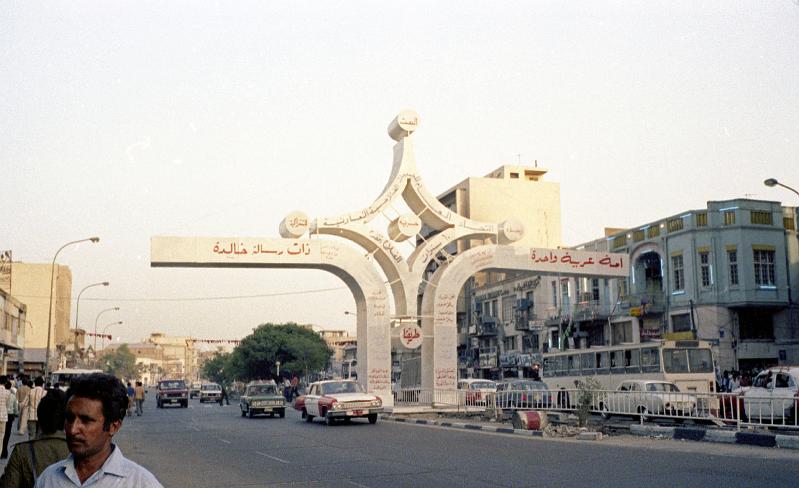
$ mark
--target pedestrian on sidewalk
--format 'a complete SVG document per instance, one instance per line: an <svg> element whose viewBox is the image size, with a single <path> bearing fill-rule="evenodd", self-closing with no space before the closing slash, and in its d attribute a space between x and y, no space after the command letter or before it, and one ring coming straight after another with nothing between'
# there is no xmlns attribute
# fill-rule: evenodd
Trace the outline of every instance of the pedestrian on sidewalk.
<svg viewBox="0 0 799 488"><path fill-rule="evenodd" d="M69 453L64 432L64 406L59 395L49 391L39 403L37 414L41 435L36 439L15 444L4 472L0 481L0 486L10 488L33 488L37 477L46 467L65 458Z"/></svg>
<svg viewBox="0 0 799 488"><path fill-rule="evenodd" d="M21 378L21 382L17 392L17 396L19 412L19 416L17 432L20 435L24 436L27 432L27 423L28 417L27 408L29 400L29 396L31 389L30 380L26 378Z"/></svg>
<svg viewBox="0 0 799 488"><path fill-rule="evenodd" d="M29 439L34 439L38 434L38 419L37 410L40 402L46 393L43 387L44 383L44 380L40 375L34 380L33 385L34 385L29 394L27 408L27 426Z"/></svg>
<svg viewBox="0 0 799 488"><path fill-rule="evenodd" d="M141 381L137 381L134 390L134 397L136 408L136 412L137 416L141 416L143 412L143 405L145 398L145 391Z"/></svg>
<svg viewBox="0 0 799 488"><path fill-rule="evenodd" d="M9 418L8 417L8 408L9 398L11 395L8 389L6 389L4 385L7 381L7 376L3 375L4 376L0 376L0 434L4 435ZM3 453L7 454L4 449Z"/></svg>
<svg viewBox="0 0 799 488"><path fill-rule="evenodd" d="M6 459L8 456L8 445L13 427L13 423L18 414L18 405L16 397L16 392L10 379L6 379L4 387L9 393L7 400L7 413L8 419L5 426L3 438L2 451L0 455L0 459Z"/></svg>
<svg viewBox="0 0 799 488"><path fill-rule="evenodd" d="M130 417L132 414L134 403L135 390L130 380L127 384L126 395L127 393L128 401L126 415Z"/></svg>

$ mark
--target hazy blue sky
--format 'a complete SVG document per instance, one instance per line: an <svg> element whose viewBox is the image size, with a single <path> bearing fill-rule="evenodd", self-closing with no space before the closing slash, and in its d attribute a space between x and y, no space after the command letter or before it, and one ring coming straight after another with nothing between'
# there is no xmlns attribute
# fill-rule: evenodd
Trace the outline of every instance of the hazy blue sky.
<svg viewBox="0 0 799 488"><path fill-rule="evenodd" d="M63 242L99 234L101 243L65 249L58 261L72 268L75 292L90 282L109 280L112 287L87 291L81 301L82 324L92 324L98 311L117 304L122 310L102 318L127 322L114 333L131 342L155 330L204 338L240 338L260 322L294 320L329 327L354 327L353 299L336 278L323 272L287 270L150 269L149 238L154 235L226 235L277 236L279 220L290 210L299 209L314 217L361 209L377 196L389 175L393 143L386 134L386 125L403 108L415 108L422 118L416 141L418 168L432 192L441 192L467 176L482 176L503 163L539 161L561 185L563 236L567 246L600 237L605 226L629 227L705 205L706 201L748 196L799 204L793 193L763 186L763 178L774 177L799 187L799 5L792 1L576 1L566 2L108 2L0 2L0 167L2 171L0 249L12 249L16 260L47 263ZM153 299L271 294L332 288L339 290L299 296L227 300L162 302Z"/></svg>

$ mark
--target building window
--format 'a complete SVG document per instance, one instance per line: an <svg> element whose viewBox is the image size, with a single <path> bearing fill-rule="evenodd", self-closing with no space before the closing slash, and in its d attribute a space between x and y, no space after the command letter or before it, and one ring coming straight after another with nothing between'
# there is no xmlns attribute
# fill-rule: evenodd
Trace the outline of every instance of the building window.
<svg viewBox="0 0 799 488"><path fill-rule="evenodd" d="M705 251L699 253L699 257L701 276L701 285L704 287L708 287L712 285L712 271L710 262L709 257L709 252Z"/></svg>
<svg viewBox="0 0 799 488"><path fill-rule="evenodd" d="M727 255L729 270L729 284L732 286L736 286L739 284L738 269L737 254L737 250L728 250Z"/></svg>
<svg viewBox="0 0 799 488"><path fill-rule="evenodd" d="M672 315L672 332L685 332L691 330L691 323L690 316L687 312L686 314Z"/></svg>
<svg viewBox="0 0 799 488"><path fill-rule="evenodd" d="M775 286L775 271L774 267L775 257L775 251L771 250L763 250L755 249L753 252L754 261L755 283L760 286Z"/></svg>
<svg viewBox="0 0 799 488"><path fill-rule="evenodd" d="M647 229L647 237L650 238L654 238L659 236L660 234L660 227L656 225L652 226Z"/></svg>
<svg viewBox="0 0 799 488"><path fill-rule="evenodd" d="M668 232L675 232L683 229L683 219L681 218L675 218L677 219L672 219L667 222L667 226Z"/></svg>
<svg viewBox="0 0 799 488"><path fill-rule="evenodd" d="M680 291L684 290L685 283L684 278L684 268L683 257L680 253L680 255L675 255L671 257L672 264L673 284L672 291Z"/></svg>
<svg viewBox="0 0 799 488"><path fill-rule="evenodd" d="M558 295L557 282L552 280L551 284L552 296L551 294L552 302L553 306L556 307L558 306Z"/></svg>
<svg viewBox="0 0 799 488"><path fill-rule="evenodd" d="M752 224L765 225L773 225L772 217L772 213L765 211L750 211L750 220Z"/></svg>
<svg viewBox="0 0 799 488"><path fill-rule="evenodd" d="M745 308L738 311L737 316L738 325L741 340L774 340L774 327L773 316L771 312L766 309L754 308Z"/></svg>
<svg viewBox="0 0 799 488"><path fill-rule="evenodd" d="M695 225L698 227L704 227L708 225L707 222L707 214L706 212L703 212L695 214Z"/></svg>
<svg viewBox="0 0 799 488"><path fill-rule="evenodd" d="M509 351L516 350L516 336L509 336L511 337L506 337L504 340L505 351Z"/></svg>
<svg viewBox="0 0 799 488"><path fill-rule="evenodd" d="M783 227L787 230L795 230L795 225L794 221L792 217L784 217L783 220Z"/></svg>
<svg viewBox="0 0 799 488"><path fill-rule="evenodd" d="M644 230L637 230L633 232L633 238L634 242L639 242L645 239L645 234Z"/></svg>
<svg viewBox="0 0 799 488"><path fill-rule="evenodd" d="M512 321L514 317L514 312L513 307L514 309L515 296L508 297L502 297L502 308L503 306L502 315L503 313L502 320L508 322Z"/></svg>
<svg viewBox="0 0 799 488"><path fill-rule="evenodd" d="M510 172L510 178L513 179L518 179L519 177L519 173Z"/></svg>
<svg viewBox="0 0 799 488"><path fill-rule="evenodd" d="M597 303L600 299L599 283L599 279L595 278L593 278L591 283L592 289L592 300Z"/></svg>
<svg viewBox="0 0 799 488"><path fill-rule="evenodd" d="M613 240L613 250L618 249L625 246L627 243L627 236L625 235L619 235L621 236L616 236Z"/></svg>
<svg viewBox="0 0 799 488"><path fill-rule="evenodd" d="M724 224L725 226L734 225L735 223L735 212L731 210L730 211L726 211L723 213L724 217Z"/></svg>

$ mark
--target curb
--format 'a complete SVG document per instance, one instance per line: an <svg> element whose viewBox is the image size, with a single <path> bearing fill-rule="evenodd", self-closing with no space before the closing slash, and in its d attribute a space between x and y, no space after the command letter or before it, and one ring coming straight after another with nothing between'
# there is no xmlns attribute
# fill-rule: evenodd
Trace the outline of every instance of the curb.
<svg viewBox="0 0 799 488"><path fill-rule="evenodd" d="M737 432L721 430L709 430L693 428L631 425L629 432L633 435L653 437L662 437L671 439L747 445L766 447L775 447L799 450L799 436L774 434L746 432Z"/></svg>
<svg viewBox="0 0 799 488"><path fill-rule="evenodd" d="M399 417L391 415L381 417L384 419L400 423L426 425L433 425L441 427L469 430L482 431L523 436L528 437L543 437L543 432L531 430L515 429L510 427L495 425L470 424L459 422L418 419Z"/></svg>

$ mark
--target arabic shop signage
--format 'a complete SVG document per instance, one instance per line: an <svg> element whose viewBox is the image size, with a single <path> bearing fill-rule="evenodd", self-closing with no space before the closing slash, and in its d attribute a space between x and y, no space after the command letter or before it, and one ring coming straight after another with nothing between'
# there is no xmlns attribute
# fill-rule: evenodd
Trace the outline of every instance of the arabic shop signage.
<svg viewBox="0 0 799 488"><path fill-rule="evenodd" d="M403 346L409 349L415 349L421 346L422 342L422 330L418 325L413 324L402 326L400 330L400 340Z"/></svg>

